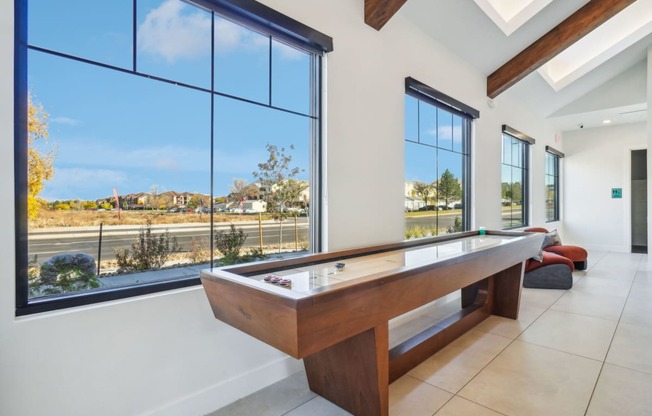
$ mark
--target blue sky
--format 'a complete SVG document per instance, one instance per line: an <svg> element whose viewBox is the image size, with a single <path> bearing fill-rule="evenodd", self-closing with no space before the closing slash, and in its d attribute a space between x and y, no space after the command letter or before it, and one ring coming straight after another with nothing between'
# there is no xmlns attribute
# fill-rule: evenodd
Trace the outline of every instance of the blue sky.
<svg viewBox="0 0 652 416"><path fill-rule="evenodd" d="M28 83L33 100L41 104L50 116L50 141L57 149L54 178L47 182L41 196L47 200L76 199L92 200L111 195L115 186L120 194L148 191L156 185L159 192L169 191L210 193L210 141L211 129L210 94L32 50L28 57ZM87 3L82 0L29 0L29 44L128 70L133 69L132 0ZM268 142L284 148L294 144L293 163L302 168L301 179L308 179L310 122L309 118L216 96L214 117L215 157L214 196L225 195L236 177L254 182L252 172L268 157L264 147ZM211 15L207 12L177 0L137 0L136 50L137 72L209 89L211 78ZM215 17L215 90L268 105L270 96L269 41L267 37L221 18ZM435 181L446 168L461 178L461 119L429 105L417 106L415 98L406 97L406 136L439 149L406 142L406 180ZM272 40L271 105L305 114L309 113L309 54Z"/></svg>
<svg viewBox="0 0 652 416"><path fill-rule="evenodd" d="M115 186L120 194L148 191L156 184L158 191L182 191L210 193L210 153L211 119L210 94L31 50L28 57L28 82L33 101L41 104L49 115L50 142L57 148L54 178L46 184L41 196L47 200L78 198L92 200L111 195ZM253 180L252 172L268 157L264 146L269 143L284 147L294 144L293 164L302 168L301 179L308 179L310 118L216 96L214 117L215 157L215 196L225 195L234 178ZM132 70L132 0L92 2L73 0L60 1L30 0L28 37L30 44L125 69ZM139 0L137 15L137 70L142 73L210 89L211 69L211 22L209 13L176 0ZM215 24L215 87L217 91L269 104L269 38L217 17ZM309 113L309 54L272 41L272 105L301 113Z"/></svg>

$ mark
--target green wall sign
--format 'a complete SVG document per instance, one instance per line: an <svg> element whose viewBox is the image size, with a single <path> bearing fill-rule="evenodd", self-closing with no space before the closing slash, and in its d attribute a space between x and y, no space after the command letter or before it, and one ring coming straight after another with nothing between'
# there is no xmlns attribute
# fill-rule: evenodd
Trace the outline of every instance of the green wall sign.
<svg viewBox="0 0 652 416"><path fill-rule="evenodd" d="M612 198L614 199L618 198L618 199L622 198L622 188L612 188Z"/></svg>

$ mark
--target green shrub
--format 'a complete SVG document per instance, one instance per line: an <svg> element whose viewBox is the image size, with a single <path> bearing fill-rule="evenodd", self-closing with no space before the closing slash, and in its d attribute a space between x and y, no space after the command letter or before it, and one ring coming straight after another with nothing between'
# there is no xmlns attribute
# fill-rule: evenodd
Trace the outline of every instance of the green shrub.
<svg viewBox="0 0 652 416"><path fill-rule="evenodd" d="M200 239L192 238L190 251L188 255L192 263L200 263L208 261L210 258L208 245L208 241L204 239Z"/></svg>
<svg viewBox="0 0 652 416"><path fill-rule="evenodd" d="M405 230L405 238L406 240L425 237L434 236L439 234L436 225L431 225L429 226L416 226L409 228Z"/></svg>
<svg viewBox="0 0 652 416"><path fill-rule="evenodd" d="M131 249L115 249L116 260L121 271L132 270L148 270L162 267L172 253L181 250L176 238L170 235L168 229L164 233L152 234L151 227L151 220L148 220L146 226L140 228L139 234L137 240L131 245Z"/></svg>
<svg viewBox="0 0 652 416"><path fill-rule="evenodd" d="M237 259L236 263L246 263L266 259L268 256L263 253L260 249L256 248L250 248L248 253L245 254L241 256Z"/></svg>
<svg viewBox="0 0 652 416"><path fill-rule="evenodd" d="M214 236L215 247L223 256L222 262L225 264L234 264L239 262L240 251L246 240L247 236L242 229L236 229L235 225L231 223L229 232L221 230L216 232Z"/></svg>
<svg viewBox="0 0 652 416"><path fill-rule="evenodd" d="M453 233L462 231L462 227L461 218L458 216L456 216L454 220L454 222L453 226L451 226L447 227L447 233Z"/></svg>

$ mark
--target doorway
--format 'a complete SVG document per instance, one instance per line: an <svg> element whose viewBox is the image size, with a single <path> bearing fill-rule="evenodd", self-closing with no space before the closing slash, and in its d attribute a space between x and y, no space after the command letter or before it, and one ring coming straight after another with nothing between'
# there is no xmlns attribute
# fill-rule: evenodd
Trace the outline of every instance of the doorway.
<svg viewBox="0 0 652 416"><path fill-rule="evenodd" d="M631 253L648 253L647 244L647 150L633 150L631 158Z"/></svg>

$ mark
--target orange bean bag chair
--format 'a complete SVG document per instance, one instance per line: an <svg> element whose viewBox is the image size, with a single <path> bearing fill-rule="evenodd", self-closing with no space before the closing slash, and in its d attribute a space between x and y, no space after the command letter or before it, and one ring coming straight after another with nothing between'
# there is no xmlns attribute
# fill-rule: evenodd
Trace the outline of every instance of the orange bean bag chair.
<svg viewBox="0 0 652 416"><path fill-rule="evenodd" d="M567 258L573 262L576 270L586 270L588 263L588 253L584 248L577 246L558 244L546 245L549 239L544 239L544 245L542 248L545 252L554 253ZM550 233L547 229L540 227L534 227L525 229L526 232L537 232L546 233L547 235L556 234L556 232Z"/></svg>

